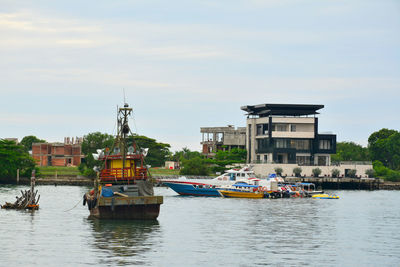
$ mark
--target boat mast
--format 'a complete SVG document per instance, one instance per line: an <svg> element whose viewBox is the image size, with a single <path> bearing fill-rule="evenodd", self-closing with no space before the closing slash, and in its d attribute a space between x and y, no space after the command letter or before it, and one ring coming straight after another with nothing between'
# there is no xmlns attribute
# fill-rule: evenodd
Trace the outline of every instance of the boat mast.
<svg viewBox="0 0 400 267"><path fill-rule="evenodd" d="M122 160L122 180L124 180L125 172L126 157L127 149L127 135L129 134L130 130L128 123L128 116L130 116L132 112L132 108L129 108L129 104L125 103L123 108L119 108L119 111L118 116L119 114L118 123L119 124L118 131L119 145L121 150Z"/></svg>

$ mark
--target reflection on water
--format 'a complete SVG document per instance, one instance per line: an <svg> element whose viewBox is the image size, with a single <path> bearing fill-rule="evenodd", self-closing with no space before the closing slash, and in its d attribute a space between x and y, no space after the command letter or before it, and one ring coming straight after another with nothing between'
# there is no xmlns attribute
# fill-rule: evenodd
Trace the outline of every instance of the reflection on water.
<svg viewBox="0 0 400 267"><path fill-rule="evenodd" d="M399 266L400 236L398 229L400 224L399 191L344 191L334 192L342 197L338 200L293 199L237 199L190 197L177 197L172 190L164 188L155 188L156 194L165 196L158 221L112 221L87 219L89 213L86 207L81 206L71 209L81 198L88 188L63 186L37 186L41 196L39 211L33 212L0 209L0 266L185 266L367 266ZM13 200L26 186L0 186L0 203Z"/></svg>
<svg viewBox="0 0 400 267"><path fill-rule="evenodd" d="M149 251L155 239L154 235L156 235L159 230L159 224L158 220L150 221L104 220L92 219L87 219L89 224L91 225L92 233L94 238L92 246L95 248L97 254L99 254L98 260L100 264L121 265L127 265L131 264L138 265L144 265L150 261L146 260L145 253Z"/></svg>

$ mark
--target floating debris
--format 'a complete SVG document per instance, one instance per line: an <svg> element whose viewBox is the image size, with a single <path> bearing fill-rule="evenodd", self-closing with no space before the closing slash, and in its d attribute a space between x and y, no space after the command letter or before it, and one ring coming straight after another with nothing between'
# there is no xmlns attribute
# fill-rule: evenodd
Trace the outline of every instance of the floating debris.
<svg viewBox="0 0 400 267"><path fill-rule="evenodd" d="M28 190L21 191L22 196L18 197L17 195L16 198L17 200L13 203L6 202L5 204L1 206L1 208L6 209L16 209L23 210L21 209L37 210L39 209L39 205L38 205L40 197L37 190L36 191L34 190L35 184L35 171L32 172L31 183L31 188L32 189Z"/></svg>

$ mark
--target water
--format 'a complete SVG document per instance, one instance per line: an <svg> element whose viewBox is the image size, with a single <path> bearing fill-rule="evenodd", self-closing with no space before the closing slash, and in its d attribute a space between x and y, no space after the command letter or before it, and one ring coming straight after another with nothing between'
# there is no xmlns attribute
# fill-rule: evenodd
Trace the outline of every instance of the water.
<svg viewBox="0 0 400 267"><path fill-rule="evenodd" d="M87 188L68 186L36 186L41 195L40 210L35 212L8 210L0 210L0 266L85 266L95 264L101 266L270 266L399 266L400 258L400 191L331 191L341 196L340 200L295 199L232 199L177 196L172 190L165 188L155 188L156 193L165 197L158 220L154 222L102 221L88 219L87 206L83 207L81 199ZM21 189L28 189L23 186L0 186L0 203L13 201Z"/></svg>

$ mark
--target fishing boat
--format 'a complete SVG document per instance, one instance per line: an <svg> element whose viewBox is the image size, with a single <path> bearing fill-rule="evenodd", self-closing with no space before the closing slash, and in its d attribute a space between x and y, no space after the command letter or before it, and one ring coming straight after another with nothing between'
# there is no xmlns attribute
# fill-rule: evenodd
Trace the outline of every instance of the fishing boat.
<svg viewBox="0 0 400 267"><path fill-rule="evenodd" d="M163 180L159 181L170 188L176 192L181 195L200 196L208 196L219 197L220 195L217 189L221 189L221 186L227 185L231 185L240 180L248 180L257 179L255 175L254 171L251 170L250 166L246 166L239 169L232 169L228 170L224 173L216 178L210 179L189 179L182 177L178 179Z"/></svg>
<svg viewBox="0 0 400 267"><path fill-rule="evenodd" d="M313 195L312 198L317 199L339 199L339 196L335 195L321 194L315 194L317 195Z"/></svg>
<svg viewBox="0 0 400 267"><path fill-rule="evenodd" d="M234 198L264 198L265 196L265 192L263 191L261 186L257 185L249 184L245 182L241 181L241 182L236 183L228 187L221 189L218 190L219 194L223 197Z"/></svg>
<svg viewBox="0 0 400 267"><path fill-rule="evenodd" d="M95 157L102 162L102 166L97 169L98 175L93 189L84 195L83 205L87 203L91 218L106 219L123 219L154 220L159 216L160 206L163 202L163 197L154 195L152 180L148 176L148 170L144 163L145 160L146 150L138 148L128 125L128 117L132 114L132 109L126 103L123 108L119 108L117 119L118 125L117 134L114 144L112 148L98 151L99 154L94 154Z"/></svg>

